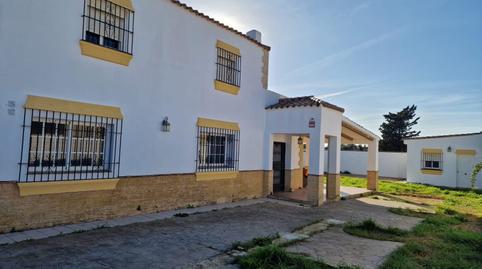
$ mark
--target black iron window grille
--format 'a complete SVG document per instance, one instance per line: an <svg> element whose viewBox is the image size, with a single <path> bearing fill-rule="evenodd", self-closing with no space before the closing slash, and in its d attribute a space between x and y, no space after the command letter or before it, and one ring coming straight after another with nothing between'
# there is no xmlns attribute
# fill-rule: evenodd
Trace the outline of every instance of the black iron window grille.
<svg viewBox="0 0 482 269"><path fill-rule="evenodd" d="M24 115L20 164L18 182L31 182L54 181L100 179L114 178L119 177L122 130L122 120L120 119L97 116L74 114L61 112L31 109L24 109Z"/></svg>
<svg viewBox="0 0 482 269"><path fill-rule="evenodd" d="M239 87L241 79L241 56L218 47L217 50L217 63L216 80Z"/></svg>
<svg viewBox="0 0 482 269"><path fill-rule="evenodd" d="M126 53L132 54L133 48L134 22L134 11L106 0L84 0L83 24L82 35L82 40Z"/></svg>
<svg viewBox="0 0 482 269"><path fill-rule="evenodd" d="M197 172L237 171L239 168L239 152L240 130L234 130L206 127L198 126L197 139L197 161L196 159Z"/></svg>
<svg viewBox="0 0 482 269"><path fill-rule="evenodd" d="M441 153L432 153L422 152L421 161L421 165L422 169L427 169L442 170L443 168L443 154Z"/></svg>

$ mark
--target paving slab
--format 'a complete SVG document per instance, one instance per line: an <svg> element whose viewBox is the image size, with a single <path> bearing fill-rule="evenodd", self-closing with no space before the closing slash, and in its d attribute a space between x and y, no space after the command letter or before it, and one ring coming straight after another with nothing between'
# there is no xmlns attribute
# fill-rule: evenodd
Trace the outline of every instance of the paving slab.
<svg viewBox="0 0 482 269"><path fill-rule="evenodd" d="M47 235L35 230L30 230L32 231L24 231L23 233L28 237L31 239L41 239L49 237Z"/></svg>
<svg viewBox="0 0 482 269"><path fill-rule="evenodd" d="M61 234L61 232L52 227L48 228L36 229L36 231L41 233L44 234L49 237L56 236Z"/></svg>
<svg viewBox="0 0 482 269"><path fill-rule="evenodd" d="M382 226L388 227L389 226L407 230L412 228L423 220L419 218L398 215L388 212L388 209L392 207L398 208L399 207L410 207L414 205L408 203L400 202L393 203L385 200L375 199L368 197L364 197L355 199L333 203L328 203L323 206L323 218L331 218L347 222L360 222L370 218Z"/></svg>
<svg viewBox="0 0 482 269"><path fill-rule="evenodd" d="M0 245L9 244L16 242L5 235L0 235Z"/></svg>
<svg viewBox="0 0 482 269"><path fill-rule="evenodd" d="M365 269L374 269L381 265L388 255L403 244L398 242L371 240L350 235L344 232L341 227L336 227L315 235L308 239L291 246L287 247L288 252L307 254L313 258L322 260L330 265L335 266L345 264L343 265L359 266Z"/></svg>
<svg viewBox="0 0 482 269"><path fill-rule="evenodd" d="M31 239L28 235L23 232L14 232L12 233L6 234L7 237L16 242L19 242L29 240Z"/></svg>

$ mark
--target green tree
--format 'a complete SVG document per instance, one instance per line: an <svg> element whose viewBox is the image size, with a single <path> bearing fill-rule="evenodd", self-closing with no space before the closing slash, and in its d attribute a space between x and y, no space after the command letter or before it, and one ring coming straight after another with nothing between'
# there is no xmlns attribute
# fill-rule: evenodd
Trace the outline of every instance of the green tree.
<svg viewBox="0 0 482 269"><path fill-rule="evenodd" d="M395 113L390 112L384 115L385 121L380 127L379 129L382 135L382 139L380 142L379 147L381 151L402 152L406 152L406 146L403 142L403 139L408 138L415 137L419 135L421 131L416 131L412 130L413 126L417 124L420 117L416 117L415 111L416 113L417 106L414 105L406 107L400 111Z"/></svg>
<svg viewBox="0 0 482 269"><path fill-rule="evenodd" d="M477 188L476 187L477 176L482 169L482 162L480 162L474 166L471 177L471 188L473 189Z"/></svg>

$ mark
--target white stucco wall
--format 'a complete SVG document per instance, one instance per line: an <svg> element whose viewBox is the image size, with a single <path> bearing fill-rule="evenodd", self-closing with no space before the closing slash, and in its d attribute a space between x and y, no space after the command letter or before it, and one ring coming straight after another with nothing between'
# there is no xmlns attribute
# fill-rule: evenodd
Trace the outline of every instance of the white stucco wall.
<svg viewBox="0 0 482 269"><path fill-rule="evenodd" d="M407 148L407 181L412 182L416 182L434 185L453 187L469 187L469 183L468 179L457 184L457 158L456 149L471 149L476 150L476 156L473 157L473 162L482 161L482 134L478 135L464 136L459 136L440 138L406 140ZM421 173L421 153L423 148L431 148L442 149L443 153L443 171L442 175L430 175ZM478 188L482 188L482 175L479 174L478 179ZM450 145L451 148L451 152L446 151Z"/></svg>
<svg viewBox="0 0 482 269"><path fill-rule="evenodd" d="M402 153L379 152L379 177L406 178L406 171L407 153ZM341 157L340 168L341 172L346 171L350 172L351 174L362 175L367 175L368 152L356 151L341 151ZM327 165L325 161L325 171L327 171Z"/></svg>
<svg viewBox="0 0 482 269"><path fill-rule="evenodd" d="M27 95L36 95L98 104L120 106L125 117L122 142L121 175L140 175L193 172L195 168L196 150L196 121L199 117L238 122L241 129L240 170L254 170L263 169L263 150L265 122L265 91L262 87L262 48L251 42L179 7L166 0L146 1L134 1L135 10L134 57L129 68L81 55L79 45L82 27L83 0L67 1L43 0L39 1L0 1L0 122L2 126L0 134L0 180L16 180L18 175L18 164L20 157L23 105ZM214 90L213 85L215 74L216 51L215 44L218 39L240 48L242 57L241 90L237 96ZM166 115L171 123L171 133L160 132L160 123ZM15 116L8 115L6 104L9 100L17 103Z"/></svg>

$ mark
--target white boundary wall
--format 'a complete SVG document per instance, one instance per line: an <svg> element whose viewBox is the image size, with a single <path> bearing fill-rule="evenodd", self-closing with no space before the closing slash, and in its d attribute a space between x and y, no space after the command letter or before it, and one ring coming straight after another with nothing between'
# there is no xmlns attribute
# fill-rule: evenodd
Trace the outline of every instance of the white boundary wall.
<svg viewBox="0 0 482 269"><path fill-rule="evenodd" d="M406 178L407 153L390 152L379 152L379 177ZM367 171L368 156L368 152L362 151L341 151L341 163L340 170L341 172L348 171L352 174L361 175L366 175ZM327 163L325 162L325 172ZM325 155L328 154L325 150ZM328 158L325 156L325 161Z"/></svg>

